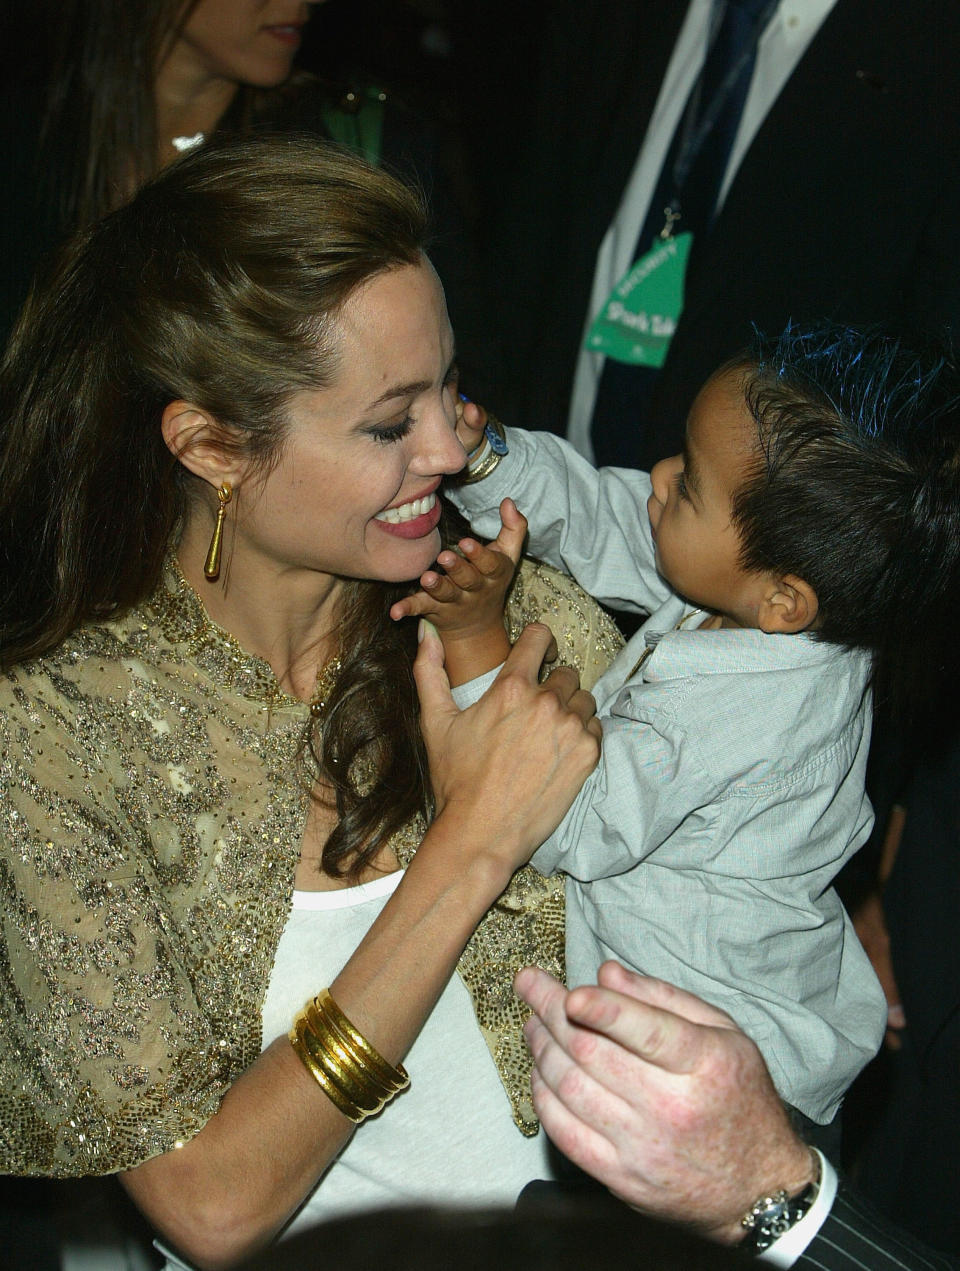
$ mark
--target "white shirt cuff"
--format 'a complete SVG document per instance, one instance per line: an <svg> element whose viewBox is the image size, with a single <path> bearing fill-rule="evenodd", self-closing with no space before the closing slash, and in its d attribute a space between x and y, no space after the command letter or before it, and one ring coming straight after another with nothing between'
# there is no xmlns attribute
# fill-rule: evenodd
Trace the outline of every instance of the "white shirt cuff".
<svg viewBox="0 0 960 1271"><path fill-rule="evenodd" d="M476 678L452 689L453 700L460 710L464 710L478 701L492 684L501 670L503 664L500 665Z"/></svg>
<svg viewBox="0 0 960 1271"><path fill-rule="evenodd" d="M816 1235L830 1212L837 1192L837 1174L833 1167L818 1149L813 1148L820 1162L821 1171L819 1191L811 1207L801 1220L760 1254L756 1259L778 1268L791 1268Z"/></svg>

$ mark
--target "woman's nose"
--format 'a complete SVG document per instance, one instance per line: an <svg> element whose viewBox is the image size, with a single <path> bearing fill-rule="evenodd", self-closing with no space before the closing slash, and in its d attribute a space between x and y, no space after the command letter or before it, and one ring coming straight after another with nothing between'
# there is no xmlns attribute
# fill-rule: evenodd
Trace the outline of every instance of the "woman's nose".
<svg viewBox="0 0 960 1271"><path fill-rule="evenodd" d="M460 471L466 462L466 452L456 435L455 416L439 405L424 418L418 433L416 453L410 464L411 469L421 475L451 474Z"/></svg>

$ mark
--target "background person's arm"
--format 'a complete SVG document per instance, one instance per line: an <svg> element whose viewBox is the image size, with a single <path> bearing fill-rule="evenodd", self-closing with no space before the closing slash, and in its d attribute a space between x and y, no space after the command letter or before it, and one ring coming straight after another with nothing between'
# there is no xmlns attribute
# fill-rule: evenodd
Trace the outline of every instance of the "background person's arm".
<svg viewBox="0 0 960 1271"><path fill-rule="evenodd" d="M517 976L517 992L536 1012L525 1028L534 1057L534 1103L545 1128L557 1147L624 1201L656 1217L685 1223L716 1240L731 1244L745 1235L739 1221L756 1199L774 1187L795 1195L816 1176L815 1157L794 1131L756 1045L724 1014L692 995L664 983L636 975L609 961L598 972L598 984L569 991L543 972L528 967Z"/></svg>

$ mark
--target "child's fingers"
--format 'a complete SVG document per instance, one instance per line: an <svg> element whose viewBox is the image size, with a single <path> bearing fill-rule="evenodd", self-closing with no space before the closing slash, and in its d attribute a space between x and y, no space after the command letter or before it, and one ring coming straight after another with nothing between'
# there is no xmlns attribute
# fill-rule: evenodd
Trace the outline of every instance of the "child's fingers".
<svg viewBox="0 0 960 1271"><path fill-rule="evenodd" d="M491 545L491 549L507 556L515 566L519 562L527 532L527 520L517 508L512 499L506 498L500 503L501 531Z"/></svg>
<svg viewBox="0 0 960 1271"><path fill-rule="evenodd" d="M496 543L485 545L472 539L464 539L459 542L460 549L468 559L468 563L474 568L475 575L485 578L494 578L503 572L509 565L511 576L513 563L507 560L507 553L497 547Z"/></svg>
<svg viewBox="0 0 960 1271"><path fill-rule="evenodd" d="M483 408L460 395L456 406L457 420L457 436L469 454L478 448L483 443L483 430L487 421L487 413Z"/></svg>
<svg viewBox="0 0 960 1271"><path fill-rule="evenodd" d="M466 426L476 431L483 431L488 419L488 414L485 408L478 403L468 400L463 400L463 419Z"/></svg>
<svg viewBox="0 0 960 1271"><path fill-rule="evenodd" d="M446 577L431 572L420 580L429 579L424 588L394 603L389 611L391 619L398 621L407 617L429 617L435 624L442 627L446 606L459 597L462 589L453 585Z"/></svg>
<svg viewBox="0 0 960 1271"><path fill-rule="evenodd" d="M425 574L421 579L421 584L431 602L449 603L457 598L462 590L469 589L466 585L448 572L442 575L433 573ZM477 580L476 571L470 570L470 581L475 585ZM459 557L455 557L457 561L464 564Z"/></svg>
<svg viewBox="0 0 960 1271"><path fill-rule="evenodd" d="M406 617L416 616L419 612L416 606L417 597L420 593L416 595L406 597L394 603L389 610L389 616L394 621L399 621Z"/></svg>
<svg viewBox="0 0 960 1271"><path fill-rule="evenodd" d="M437 605L434 597L426 592L418 591L393 604L389 612L391 619L395 621L408 617L435 616Z"/></svg>
<svg viewBox="0 0 960 1271"><path fill-rule="evenodd" d="M493 571L489 566L482 568L477 555L491 555L488 550L473 540L465 539L459 544L461 551L465 552L469 559L454 552L443 552L438 558L438 563L443 566L448 580L455 584L455 590L470 591L474 590L482 583L482 576Z"/></svg>
<svg viewBox="0 0 960 1271"><path fill-rule="evenodd" d="M499 508L502 526L507 529L520 531L526 533L528 523L526 517L520 512L512 498L507 498L502 500Z"/></svg>

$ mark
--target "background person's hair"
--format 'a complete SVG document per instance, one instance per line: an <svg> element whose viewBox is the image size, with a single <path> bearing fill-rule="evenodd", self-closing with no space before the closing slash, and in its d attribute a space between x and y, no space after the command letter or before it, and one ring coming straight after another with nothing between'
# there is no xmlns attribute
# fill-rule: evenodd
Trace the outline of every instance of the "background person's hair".
<svg viewBox="0 0 960 1271"><path fill-rule="evenodd" d="M427 218L419 195L383 171L314 138L260 135L212 143L170 167L126 205L81 234L62 251L48 281L33 292L15 328L0 373L0 658L4 667L51 650L82 622L106 618L145 599L158 583L164 557L192 497L207 488L172 457L160 433L161 414L170 401L184 398L207 412L224 428L223 442L267 465L284 443L287 401L297 390L324 388L338 370L330 328L344 302L359 285L384 271L420 262ZM413 629L390 622L386 611L402 589L359 582L348 585L341 636L344 663L324 722L310 742L334 787L342 819L323 856L332 871L367 856L430 799L411 672ZM345 775L361 756L381 777L362 799Z"/></svg>
<svg viewBox="0 0 960 1271"><path fill-rule="evenodd" d="M743 370L745 398L757 425L759 441L757 468L734 499L734 519L742 538L742 562L745 568L799 575L815 589L820 604L818 638L872 652L878 697L903 714L923 706L945 678L955 676L953 647L960 606L960 375L953 352L946 342L919 349L880 329L862 331L826 323L792 328L731 361L727 368Z"/></svg>
<svg viewBox="0 0 960 1271"><path fill-rule="evenodd" d="M43 93L37 161L38 187L61 237L89 225L125 201L137 188L157 173L162 139L157 133L157 73L200 0L46 0L37 19L49 29L47 52L38 59L42 65ZM217 126L217 133L247 130L261 108L280 100L282 92L238 83L236 97ZM303 77L295 71L287 83L296 84Z"/></svg>

